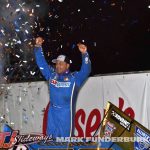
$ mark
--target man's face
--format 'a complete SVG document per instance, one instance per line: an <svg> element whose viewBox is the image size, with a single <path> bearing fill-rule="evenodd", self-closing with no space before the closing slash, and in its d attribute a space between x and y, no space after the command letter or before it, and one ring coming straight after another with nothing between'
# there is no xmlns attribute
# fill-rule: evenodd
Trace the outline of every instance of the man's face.
<svg viewBox="0 0 150 150"><path fill-rule="evenodd" d="M66 72L69 68L70 65L65 62L57 60L56 65L56 72L60 74Z"/></svg>

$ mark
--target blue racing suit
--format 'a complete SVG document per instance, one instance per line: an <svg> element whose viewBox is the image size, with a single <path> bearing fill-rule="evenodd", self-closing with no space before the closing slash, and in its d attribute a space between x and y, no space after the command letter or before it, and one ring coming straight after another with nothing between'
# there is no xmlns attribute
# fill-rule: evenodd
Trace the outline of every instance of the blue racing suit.
<svg viewBox="0 0 150 150"><path fill-rule="evenodd" d="M34 50L36 61L37 64L44 77L49 81L50 99L50 105L48 113L47 130L47 135L51 135L55 138L56 137L69 137L73 134L74 124L75 103L76 103L77 94L80 88L84 82L88 77L91 71L91 64L88 53L82 54L82 64L81 68L79 72L75 72L71 73L68 69L64 74L59 74L55 72L54 68L48 65L45 59L42 49L42 47L35 47Z"/></svg>

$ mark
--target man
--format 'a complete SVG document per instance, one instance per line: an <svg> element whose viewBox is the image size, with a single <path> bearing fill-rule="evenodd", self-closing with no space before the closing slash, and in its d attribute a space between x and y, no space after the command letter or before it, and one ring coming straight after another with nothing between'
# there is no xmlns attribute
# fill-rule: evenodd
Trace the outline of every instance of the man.
<svg viewBox="0 0 150 150"><path fill-rule="evenodd" d="M87 50L87 47L83 44L78 44L79 51L82 53L82 66L80 71L71 73L69 69L71 62L65 55L60 55L55 59L51 62L56 63L55 68L55 69L48 65L44 57L42 49L42 45L44 41L41 37L37 37L39 38L36 38L36 43L34 51L35 53L36 62L46 80L49 80L50 98L50 106L48 112L47 131L46 129L47 135L51 135L55 138L56 137L70 137L73 131L74 124L72 123L74 122L75 104L77 96L79 89L88 77L91 71L91 64Z"/></svg>

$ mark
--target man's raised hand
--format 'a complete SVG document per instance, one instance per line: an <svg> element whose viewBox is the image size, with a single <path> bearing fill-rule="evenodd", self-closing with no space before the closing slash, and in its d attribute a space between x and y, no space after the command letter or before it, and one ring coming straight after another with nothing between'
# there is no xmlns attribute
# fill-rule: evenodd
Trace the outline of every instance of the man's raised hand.
<svg viewBox="0 0 150 150"><path fill-rule="evenodd" d="M87 46L83 44L79 43L77 45L79 49L80 52L84 54L85 53L87 52Z"/></svg>

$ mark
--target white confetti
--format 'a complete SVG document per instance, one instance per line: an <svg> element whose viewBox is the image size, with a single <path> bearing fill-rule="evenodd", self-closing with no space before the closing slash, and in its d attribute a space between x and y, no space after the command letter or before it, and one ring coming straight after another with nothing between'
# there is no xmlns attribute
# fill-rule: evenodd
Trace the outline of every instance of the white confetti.
<svg viewBox="0 0 150 150"><path fill-rule="evenodd" d="M18 55L15 56L18 58L20 58L20 56Z"/></svg>
<svg viewBox="0 0 150 150"><path fill-rule="evenodd" d="M27 63L26 59L25 61L22 62Z"/></svg>
<svg viewBox="0 0 150 150"><path fill-rule="evenodd" d="M32 75L35 75L35 72L30 71L31 76Z"/></svg>
<svg viewBox="0 0 150 150"><path fill-rule="evenodd" d="M40 5L36 5L36 7L40 7Z"/></svg>
<svg viewBox="0 0 150 150"><path fill-rule="evenodd" d="M19 12L20 11L19 7L17 10L16 8L16 12Z"/></svg>
<svg viewBox="0 0 150 150"><path fill-rule="evenodd" d="M8 8L10 5L11 4L7 4L6 7Z"/></svg>
<svg viewBox="0 0 150 150"><path fill-rule="evenodd" d="M2 34L5 35L4 31L5 30L1 29Z"/></svg>
<svg viewBox="0 0 150 150"><path fill-rule="evenodd" d="M16 33L17 32L21 31L19 29L15 29Z"/></svg>
<svg viewBox="0 0 150 150"><path fill-rule="evenodd" d="M28 34L29 33L28 30L26 30L24 31Z"/></svg>
<svg viewBox="0 0 150 150"><path fill-rule="evenodd" d="M21 41L19 40L16 42L19 44L21 44Z"/></svg>

